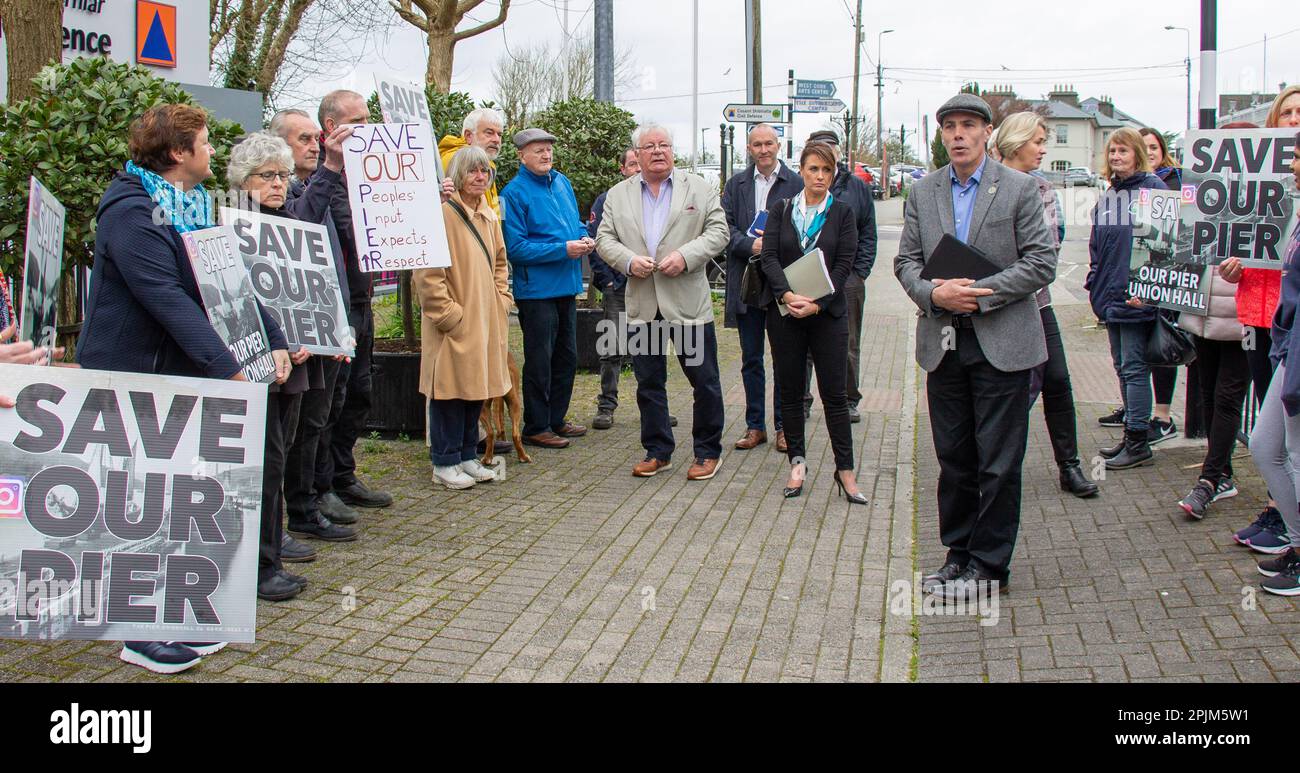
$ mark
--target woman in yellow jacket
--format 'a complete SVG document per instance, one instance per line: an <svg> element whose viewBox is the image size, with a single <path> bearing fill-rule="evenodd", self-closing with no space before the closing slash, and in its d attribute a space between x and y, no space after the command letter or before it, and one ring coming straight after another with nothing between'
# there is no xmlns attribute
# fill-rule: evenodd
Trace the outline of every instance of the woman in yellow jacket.
<svg viewBox="0 0 1300 773"><path fill-rule="evenodd" d="M494 479L494 474L477 461L478 420L484 401L505 395L511 386L507 362L508 336L508 311L514 301L509 290L506 250L499 219L484 195L494 179L489 157L481 148L469 146L454 154L447 172L457 191L442 205L452 262L449 268L415 270L413 280L422 310L422 348L420 390L429 400L429 431L433 481L452 489L464 489Z"/></svg>

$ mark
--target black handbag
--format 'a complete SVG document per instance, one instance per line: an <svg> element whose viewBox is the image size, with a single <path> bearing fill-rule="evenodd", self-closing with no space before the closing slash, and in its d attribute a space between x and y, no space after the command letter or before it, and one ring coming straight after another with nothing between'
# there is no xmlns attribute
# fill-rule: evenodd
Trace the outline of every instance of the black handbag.
<svg viewBox="0 0 1300 773"><path fill-rule="evenodd" d="M1153 367L1176 367L1188 364L1197 359L1192 334L1178 327L1174 321L1165 315L1158 312L1146 343L1144 354L1144 360L1147 365Z"/></svg>
<svg viewBox="0 0 1300 773"><path fill-rule="evenodd" d="M761 255L757 255L750 258L747 263L741 280L740 291L741 300L744 304L758 308L766 309L772 300L769 283L761 265ZM784 209L780 216L784 217Z"/></svg>

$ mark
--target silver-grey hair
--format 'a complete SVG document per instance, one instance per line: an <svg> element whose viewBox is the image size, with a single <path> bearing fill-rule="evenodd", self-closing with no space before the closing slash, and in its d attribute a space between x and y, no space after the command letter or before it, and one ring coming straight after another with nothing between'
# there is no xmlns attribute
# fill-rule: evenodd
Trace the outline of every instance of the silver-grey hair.
<svg viewBox="0 0 1300 773"><path fill-rule="evenodd" d="M458 191L462 190L471 172L484 170L490 173L489 181L495 174L490 158L484 149L471 145L460 149L453 155L446 171L447 176L452 180L455 187Z"/></svg>
<svg viewBox="0 0 1300 773"><path fill-rule="evenodd" d="M496 124L504 130L505 123L504 118L501 112L492 108L483 107L471 111L465 118L462 125L462 133L467 131L472 132L477 132L480 124L484 119Z"/></svg>
<svg viewBox="0 0 1300 773"><path fill-rule="evenodd" d="M272 118L269 125L269 131L278 136L283 137L287 134L286 125L290 116L298 116L312 120L308 113L300 109L291 108L278 111Z"/></svg>
<svg viewBox="0 0 1300 773"><path fill-rule="evenodd" d="M365 99L361 94L350 90L341 89L330 92L322 99L318 111L318 123L323 129L327 118L336 118L340 111L341 103L352 98L361 99L364 104Z"/></svg>
<svg viewBox="0 0 1300 773"><path fill-rule="evenodd" d="M633 147L640 149L642 139L647 134L656 131L661 132L667 136L670 144L673 144L673 134L668 128L659 124L649 123L637 127L632 134L631 140Z"/></svg>
<svg viewBox="0 0 1300 773"><path fill-rule="evenodd" d="M265 132L257 132L251 134L232 148L227 169L227 178L232 187L242 187L250 175L259 168L269 163L277 162L291 173L294 167L292 151L281 137Z"/></svg>

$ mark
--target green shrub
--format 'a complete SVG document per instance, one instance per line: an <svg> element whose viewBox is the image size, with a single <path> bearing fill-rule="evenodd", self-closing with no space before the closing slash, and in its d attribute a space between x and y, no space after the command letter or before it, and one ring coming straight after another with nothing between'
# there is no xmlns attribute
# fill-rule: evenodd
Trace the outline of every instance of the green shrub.
<svg viewBox="0 0 1300 773"><path fill-rule="evenodd" d="M93 259L96 208L107 185L128 160L128 130L131 122L150 107L168 103L198 104L178 84L159 79L142 67L116 63L106 58L88 57L44 68L34 80L38 92L30 99L5 105L0 113L0 266L8 275L19 275L26 229L28 178L34 174L67 209L64 270L76 265L89 266ZM209 115L210 142L218 151L211 164L219 187L225 185L225 168L233 141L244 132L236 122L215 120Z"/></svg>

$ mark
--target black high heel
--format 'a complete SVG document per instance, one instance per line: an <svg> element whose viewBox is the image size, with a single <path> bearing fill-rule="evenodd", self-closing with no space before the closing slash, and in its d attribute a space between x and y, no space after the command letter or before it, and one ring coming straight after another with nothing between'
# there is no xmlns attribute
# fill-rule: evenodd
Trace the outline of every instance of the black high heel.
<svg viewBox="0 0 1300 773"><path fill-rule="evenodd" d="M801 495L807 483L806 466L805 468L805 474L803 479L798 487L787 487L783 488L783 497L788 499L798 497Z"/></svg>
<svg viewBox="0 0 1300 773"><path fill-rule="evenodd" d="M854 494L849 494L840 476L837 472L834 478L840 493L850 502L856 504L865 505L869 503L868 497L860 493Z"/></svg>

